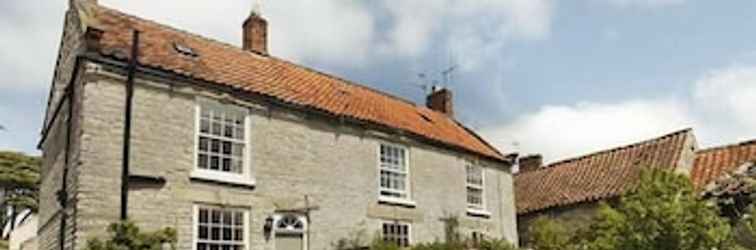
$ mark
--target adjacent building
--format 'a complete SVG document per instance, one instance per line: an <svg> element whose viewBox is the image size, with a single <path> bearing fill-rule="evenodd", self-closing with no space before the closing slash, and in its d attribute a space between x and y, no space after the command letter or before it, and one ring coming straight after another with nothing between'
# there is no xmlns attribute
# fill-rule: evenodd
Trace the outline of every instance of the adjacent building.
<svg viewBox="0 0 756 250"><path fill-rule="evenodd" d="M756 162L756 140L725 146L706 149L699 149L693 130L686 129L641 142L602 151L574 158L563 160L543 166L539 156L527 156L520 159L520 171L515 178L519 238L522 243L527 244L529 227L536 218L543 216L559 219L571 229L576 229L588 223L596 213L600 202L612 203L637 183L640 171L644 168L661 168L690 176L695 188L703 193L717 186L717 181Z"/></svg>
<svg viewBox="0 0 756 250"><path fill-rule="evenodd" d="M237 249L316 250L331 248L337 241L359 230L404 245L443 239L445 221L457 217L462 233L518 241L511 169L512 161L454 118L451 90L438 88L429 94L426 105L418 105L394 96L272 56L268 51L267 22L259 13L252 13L242 26L243 47L237 47L107 8L92 0L71 0L40 142L43 158L38 237L39 249L82 249L90 238L104 236L106 227L126 216L146 230L170 227L177 229L180 249Z"/></svg>

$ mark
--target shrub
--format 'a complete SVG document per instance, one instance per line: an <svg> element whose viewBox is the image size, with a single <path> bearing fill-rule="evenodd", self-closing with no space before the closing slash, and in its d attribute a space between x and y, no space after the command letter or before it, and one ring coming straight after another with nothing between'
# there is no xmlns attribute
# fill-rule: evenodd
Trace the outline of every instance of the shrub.
<svg viewBox="0 0 756 250"><path fill-rule="evenodd" d="M530 234L530 245L533 249L540 250L561 250L574 249L572 241L573 235L561 224L559 220L551 219L544 217L538 217L533 223L529 229Z"/></svg>
<svg viewBox="0 0 756 250"><path fill-rule="evenodd" d="M166 228L162 230L150 233L142 233L138 227L131 222L120 222L109 225L108 231L111 237L104 241L97 239L93 239L87 242L86 250L163 250L163 245L168 244L172 250L176 249L177 236L176 231L170 228Z"/></svg>
<svg viewBox="0 0 756 250"><path fill-rule="evenodd" d="M638 249L651 250L684 249L689 250L736 249L731 228L727 220L719 216L717 209L696 195L688 178L671 172L659 170L644 170L641 174L640 182L634 190L622 198L617 207L611 207L605 204L601 208L598 216L584 242L587 249L605 250L634 250Z"/></svg>

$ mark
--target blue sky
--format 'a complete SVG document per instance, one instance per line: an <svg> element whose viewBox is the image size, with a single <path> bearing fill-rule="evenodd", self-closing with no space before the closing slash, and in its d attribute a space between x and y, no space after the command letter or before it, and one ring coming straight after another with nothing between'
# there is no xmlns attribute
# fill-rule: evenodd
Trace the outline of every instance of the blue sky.
<svg viewBox="0 0 756 250"><path fill-rule="evenodd" d="M443 79L439 72L452 65L459 65L451 81L443 84L454 91L458 119L481 133L505 152L543 153L549 161L640 140L688 127L694 128L701 145L708 146L756 138L756 20L756 2L743 0L722 1L667 0L490 0L468 1L434 0L395 1L346 1L279 0L262 2L262 13L270 21L272 54L365 84L422 104L425 93L415 85ZM34 153L62 28L62 19L68 1L57 1L43 5L36 1L0 1L0 29L5 31L0 44L0 122L7 129L0 132L0 147ZM253 0L205 1L160 0L100 0L101 4L230 43L240 45L240 25L253 6ZM420 72L429 76L424 80L417 77Z"/></svg>

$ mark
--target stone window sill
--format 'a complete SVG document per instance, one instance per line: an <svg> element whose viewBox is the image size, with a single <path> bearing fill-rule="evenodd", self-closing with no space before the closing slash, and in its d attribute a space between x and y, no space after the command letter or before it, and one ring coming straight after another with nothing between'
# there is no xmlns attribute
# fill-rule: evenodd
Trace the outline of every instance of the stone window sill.
<svg viewBox="0 0 756 250"><path fill-rule="evenodd" d="M391 197L379 196L378 200L379 202L380 203L392 205L396 205L401 206L413 208L416 207L416 203L413 201L406 199Z"/></svg>
<svg viewBox="0 0 756 250"><path fill-rule="evenodd" d="M254 188L256 184L255 179L244 175L225 173L213 171L199 170L195 170L190 174L190 178L193 179L214 182L234 185L237 186L243 186L250 187Z"/></svg>
<svg viewBox="0 0 756 250"><path fill-rule="evenodd" d="M491 216L491 212L481 209L472 208L468 208L467 210L467 214L473 216L481 217L485 217L487 218Z"/></svg>

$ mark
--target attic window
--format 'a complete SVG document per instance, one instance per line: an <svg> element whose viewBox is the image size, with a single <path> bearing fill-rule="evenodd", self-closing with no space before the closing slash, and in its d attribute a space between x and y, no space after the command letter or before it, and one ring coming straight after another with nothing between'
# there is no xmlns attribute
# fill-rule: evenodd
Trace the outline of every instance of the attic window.
<svg viewBox="0 0 756 250"><path fill-rule="evenodd" d="M194 58L200 56L192 48L180 43L176 42L175 44L174 42L174 48L179 54L190 57Z"/></svg>

